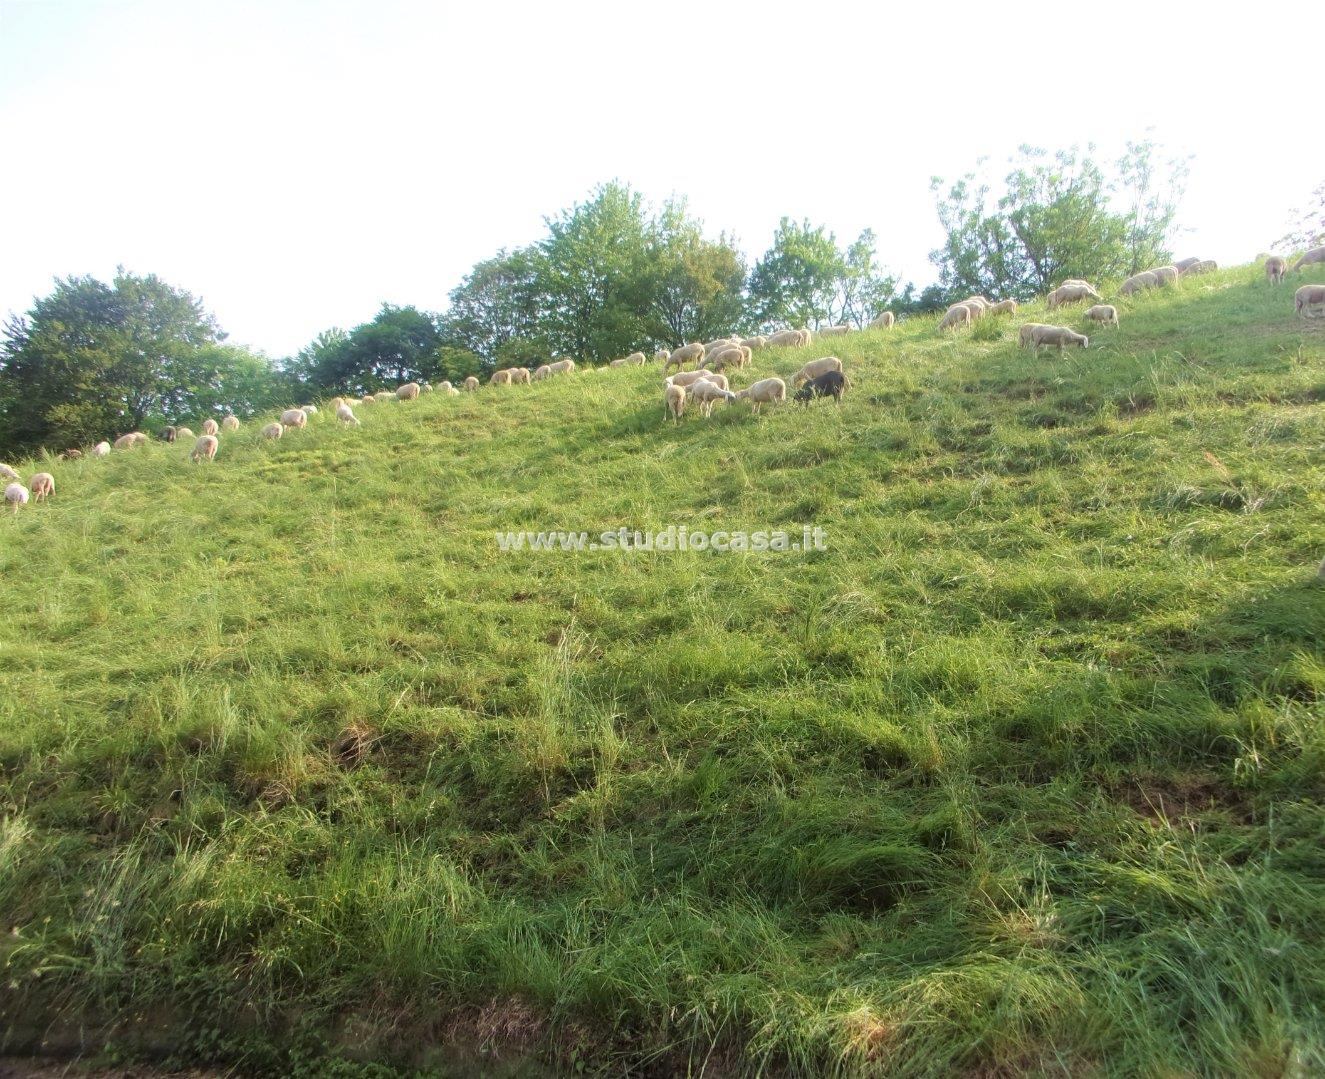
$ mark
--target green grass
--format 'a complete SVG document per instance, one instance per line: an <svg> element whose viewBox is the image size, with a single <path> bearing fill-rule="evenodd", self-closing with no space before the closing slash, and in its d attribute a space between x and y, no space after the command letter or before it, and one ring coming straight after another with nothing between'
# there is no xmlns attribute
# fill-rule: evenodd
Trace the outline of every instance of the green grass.
<svg viewBox="0 0 1325 1079"><path fill-rule="evenodd" d="M56 498L0 521L0 1006L11 1051L85 1022L99 1047L284 1074L452 1068L811 1074L1304 1074L1325 1069L1325 590L1315 577L1325 546L1325 325L1292 318L1292 287L1271 289L1250 265L1119 303L1122 327L1091 331L1091 349L1034 354L1015 348L1020 320L1082 321L1032 306L994 332L937 337L932 318L757 357L743 383L833 351L855 383L845 402L665 423L656 369L617 369L470 396L362 406L360 430L341 430L328 415L270 445L248 424L205 466L174 445L54 465ZM824 527L824 553L499 553L494 531L668 526L714 529Z"/></svg>

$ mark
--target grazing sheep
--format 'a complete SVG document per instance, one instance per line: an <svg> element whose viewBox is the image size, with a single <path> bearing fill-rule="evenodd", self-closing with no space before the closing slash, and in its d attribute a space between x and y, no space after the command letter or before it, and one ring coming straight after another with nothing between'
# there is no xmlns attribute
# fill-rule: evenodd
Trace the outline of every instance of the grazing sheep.
<svg viewBox="0 0 1325 1079"><path fill-rule="evenodd" d="M1286 260L1279 256L1269 256L1265 262L1265 271L1270 284L1278 284L1283 282L1287 266Z"/></svg>
<svg viewBox="0 0 1325 1079"><path fill-rule="evenodd" d="M854 328L847 324L838 324L820 328L816 331L821 337L826 336L840 336L848 333Z"/></svg>
<svg viewBox="0 0 1325 1079"><path fill-rule="evenodd" d="M1307 251L1292 265L1292 272L1296 272L1308 265L1321 263L1325 263L1325 246L1320 246Z"/></svg>
<svg viewBox="0 0 1325 1079"><path fill-rule="evenodd" d="M531 381L531 372L526 368L511 368L510 371L512 378L512 384L523 384L528 385Z"/></svg>
<svg viewBox="0 0 1325 1079"><path fill-rule="evenodd" d="M1088 283L1079 279L1069 279L1051 292L1047 298L1047 307L1051 310L1065 303L1079 302L1089 298L1097 300L1101 299L1100 294Z"/></svg>
<svg viewBox="0 0 1325 1079"><path fill-rule="evenodd" d="M513 377L510 369L501 369L493 372L489 380L489 385L512 385Z"/></svg>
<svg viewBox="0 0 1325 1079"><path fill-rule="evenodd" d="M1312 308L1325 308L1325 285L1315 284L1308 284L1297 289L1295 293L1295 312L1307 319L1317 317L1310 313Z"/></svg>
<svg viewBox="0 0 1325 1079"><path fill-rule="evenodd" d="M426 382L421 384L420 389L421 393L429 393L433 392L434 388L431 384Z"/></svg>
<svg viewBox="0 0 1325 1079"><path fill-rule="evenodd" d="M477 390L481 384L476 376L471 375L466 377L463 384L465 391L472 392Z"/></svg>
<svg viewBox="0 0 1325 1079"><path fill-rule="evenodd" d="M608 367L613 368L624 366L626 362L625 358L620 358L609 361Z"/></svg>
<svg viewBox="0 0 1325 1079"><path fill-rule="evenodd" d="M1014 299L1006 299L991 306L988 313L991 315L999 315L1003 314L1016 313L1018 309L1018 302Z"/></svg>
<svg viewBox="0 0 1325 1079"><path fill-rule="evenodd" d="M241 424L240 420L232 414L224 417L220 424L223 431L231 433L240 429Z"/></svg>
<svg viewBox="0 0 1325 1079"><path fill-rule="evenodd" d="M76 448L68 448L62 456L65 459L80 459L83 455L82 451Z"/></svg>
<svg viewBox="0 0 1325 1079"><path fill-rule="evenodd" d="M670 352L667 350L658 350L654 355L651 362L658 363L660 362L665 364L669 360Z"/></svg>
<svg viewBox="0 0 1325 1079"><path fill-rule="evenodd" d="M307 423L308 418L306 412L302 409L290 409L284 411L280 417L281 424L286 427L303 428Z"/></svg>
<svg viewBox="0 0 1325 1079"><path fill-rule="evenodd" d="M421 390L420 385L416 382L409 382L398 387L395 393L396 398L401 401L411 400L415 400L419 397Z"/></svg>
<svg viewBox="0 0 1325 1079"><path fill-rule="evenodd" d="M162 440L168 443L173 443L176 441L178 432L176 427L172 425L168 425L162 432Z"/></svg>
<svg viewBox="0 0 1325 1079"><path fill-rule="evenodd" d="M550 371L549 365L543 364L536 368L532 374L531 381L542 381L549 377Z"/></svg>
<svg viewBox="0 0 1325 1079"><path fill-rule="evenodd" d="M940 333L947 329L959 326L970 326L972 322L971 308L963 304L958 304L948 309L936 328Z"/></svg>
<svg viewBox="0 0 1325 1079"><path fill-rule="evenodd" d="M664 374L675 364L679 372L684 370L686 363L693 362L699 363L705 353L705 346L701 343L690 343L679 348L670 353L664 364Z"/></svg>
<svg viewBox="0 0 1325 1079"><path fill-rule="evenodd" d="M453 386L448 386L445 391L446 394L450 396L461 396L461 391Z"/></svg>
<svg viewBox="0 0 1325 1079"><path fill-rule="evenodd" d="M353 426L359 426L360 422L355 415L350 405L343 401L336 409L337 418L345 424Z"/></svg>
<svg viewBox="0 0 1325 1079"><path fill-rule="evenodd" d="M197 438L189 458L196 463L202 460L214 460L219 446L219 438L212 434L203 434Z"/></svg>
<svg viewBox="0 0 1325 1079"><path fill-rule="evenodd" d="M692 399L698 403L702 416L711 417L713 405L720 400L724 400L729 403L735 400L736 395L727 388L710 379L700 379L686 390L688 398Z"/></svg>
<svg viewBox="0 0 1325 1079"><path fill-rule="evenodd" d="M714 354L702 362L701 367L707 367L714 371L720 371L729 366L739 369L745 367L752 360L752 350L746 347L738 346L732 346Z"/></svg>
<svg viewBox="0 0 1325 1079"><path fill-rule="evenodd" d="M214 419L208 418L203 421L201 428L203 435L216 435L219 431L219 425Z"/></svg>
<svg viewBox="0 0 1325 1079"><path fill-rule="evenodd" d="M1143 271L1126 279L1119 289L1121 295L1128 296L1140 291L1157 287L1159 280L1155 274L1149 271Z"/></svg>
<svg viewBox="0 0 1325 1079"><path fill-rule="evenodd" d="M807 330L788 329L773 334L767 338L766 344L771 347L802 347L811 344L811 333Z"/></svg>
<svg viewBox="0 0 1325 1079"><path fill-rule="evenodd" d="M745 338L740 341L740 345L743 349L748 348L751 352L766 347L767 343L767 338L761 335Z"/></svg>
<svg viewBox="0 0 1325 1079"><path fill-rule="evenodd" d="M39 502L55 492L55 481L53 476L46 472L35 473L30 479L29 486L34 499Z"/></svg>
<svg viewBox="0 0 1325 1079"><path fill-rule="evenodd" d="M1024 347L1028 340L1038 350L1043 345L1055 345L1061 353L1063 346L1070 344L1083 348L1088 348L1089 338L1077 333L1069 328L1042 324L1030 324L1022 328L1020 344Z"/></svg>
<svg viewBox="0 0 1325 1079"><path fill-rule="evenodd" d="M739 346L739 341L732 338L719 338L705 344L704 349L704 357L705 359L717 352L735 346Z"/></svg>
<svg viewBox="0 0 1325 1079"><path fill-rule="evenodd" d="M802 383L830 371L843 372L843 366L842 361L833 355L806 362L793 377L792 382L793 387L797 387Z"/></svg>
<svg viewBox="0 0 1325 1079"><path fill-rule="evenodd" d="M1217 262L1213 260L1202 260L1189 267L1183 274L1185 276L1202 274L1214 271L1218 269Z"/></svg>
<svg viewBox="0 0 1325 1079"><path fill-rule="evenodd" d="M4 464L0 464L0 478L17 481L21 479L20 474L11 467Z"/></svg>
<svg viewBox="0 0 1325 1079"><path fill-rule="evenodd" d="M755 382L750 386L735 394L734 400L748 400L751 404L753 413L757 415L762 404L775 404L786 400L786 386L782 379L774 377Z"/></svg>
<svg viewBox="0 0 1325 1079"><path fill-rule="evenodd" d="M261 429L261 433L264 438L270 440L279 439L283 436L284 426L280 423L273 422L267 424Z"/></svg>
<svg viewBox="0 0 1325 1079"><path fill-rule="evenodd" d="M961 304L978 307L983 311L993 306L992 302L980 295L974 295L958 302ZM973 310L973 317L979 317L974 315Z"/></svg>
<svg viewBox="0 0 1325 1079"><path fill-rule="evenodd" d="M186 427L178 427L176 430L176 438L179 440L187 440L195 437L194 431Z"/></svg>
<svg viewBox="0 0 1325 1079"><path fill-rule="evenodd" d="M687 393L685 388L669 381L665 386L664 398L665 402L665 409L664 413L665 419L669 414L675 424L684 412Z"/></svg>
<svg viewBox="0 0 1325 1079"><path fill-rule="evenodd" d="M641 366L647 363L645 354L641 351L636 351L625 357L623 361L624 365L634 365Z"/></svg>
<svg viewBox="0 0 1325 1079"><path fill-rule="evenodd" d="M121 436L114 441L114 448L119 449L130 449L137 446L145 444L148 440L146 435L140 432L132 432Z"/></svg>
<svg viewBox="0 0 1325 1079"><path fill-rule="evenodd" d="M1191 267L1202 261L1199 257L1191 257L1176 261L1173 265L1180 275L1185 272Z"/></svg>
<svg viewBox="0 0 1325 1079"><path fill-rule="evenodd" d="M376 404L377 400L375 396L366 394L361 398L359 403L363 405L369 405Z"/></svg>
<svg viewBox="0 0 1325 1079"><path fill-rule="evenodd" d="M1095 305L1085 311L1083 317L1107 325L1119 326L1117 307L1111 305Z"/></svg>
<svg viewBox="0 0 1325 1079"><path fill-rule="evenodd" d="M1176 266L1170 265L1161 266L1153 268L1149 271L1154 274L1161 286L1169 284L1177 280L1179 272Z"/></svg>
<svg viewBox="0 0 1325 1079"><path fill-rule="evenodd" d="M15 482L7 485L4 492L5 500L11 507L14 514L16 515L20 506L26 504L29 499L28 489L21 484Z"/></svg>
<svg viewBox="0 0 1325 1079"><path fill-rule="evenodd" d="M890 311L885 311L876 317L870 324L871 329L893 328L896 321L895 314Z"/></svg>
<svg viewBox="0 0 1325 1079"><path fill-rule="evenodd" d="M726 386L727 382L726 376L704 369L697 369L691 371L681 372L666 379L665 384L673 384L684 387L688 387L702 380L713 382Z"/></svg>
<svg viewBox="0 0 1325 1079"><path fill-rule="evenodd" d="M573 374L576 370L576 362L572 359L566 358L548 365L548 376L563 374Z"/></svg>
<svg viewBox="0 0 1325 1079"><path fill-rule="evenodd" d="M833 396L839 405L847 382L841 371L831 370L807 381L795 394L795 400L807 405L815 396Z"/></svg>
<svg viewBox="0 0 1325 1079"><path fill-rule="evenodd" d="M110 443L106 441L101 441L94 445L91 451L92 456L98 458L103 458L109 455L111 448Z"/></svg>
<svg viewBox="0 0 1325 1079"><path fill-rule="evenodd" d="M316 415L319 410L314 404L307 404L306 405L298 406L309 416Z"/></svg>
<svg viewBox="0 0 1325 1079"><path fill-rule="evenodd" d="M374 394L375 400L378 402L396 400L396 394L392 391L383 390Z"/></svg>

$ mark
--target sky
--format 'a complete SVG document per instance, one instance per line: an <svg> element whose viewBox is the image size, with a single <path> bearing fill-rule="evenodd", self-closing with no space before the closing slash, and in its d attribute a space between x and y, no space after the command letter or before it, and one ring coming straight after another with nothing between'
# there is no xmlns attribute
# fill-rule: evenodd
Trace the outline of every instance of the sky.
<svg viewBox="0 0 1325 1079"><path fill-rule="evenodd" d="M1325 175L1325 159L1294 104L1311 82L1294 83L1289 6L1247 7L1235 25L1207 4L1164 3L974 5L805 2L534 3L268 0L0 0L0 214L0 317L24 311L61 276L154 273L202 298L232 339L278 357L294 353L324 329L367 321L385 301L437 311L474 262L540 237L544 220L617 178L655 203L683 194L710 234L733 233L752 260L767 247L782 215L827 225L843 244L872 227L884 265L911 281L933 280L928 254L941 240L929 178L956 178L985 156L999 166L1023 143L1055 148L1091 143L1109 160L1147 132L1174 154L1193 155L1177 253L1242 263L1269 249Z"/></svg>

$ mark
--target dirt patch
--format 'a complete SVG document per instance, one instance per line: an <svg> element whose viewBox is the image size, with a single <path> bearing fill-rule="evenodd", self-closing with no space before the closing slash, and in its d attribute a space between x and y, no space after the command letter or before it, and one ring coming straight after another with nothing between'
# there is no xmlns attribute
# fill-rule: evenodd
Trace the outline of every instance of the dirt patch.
<svg viewBox="0 0 1325 1079"><path fill-rule="evenodd" d="M1212 813L1225 813L1238 823L1251 823L1254 819L1254 810L1246 793L1235 788L1217 777L1206 775L1186 775L1172 776L1142 775L1114 781L1106 785L1110 796L1143 818L1168 825L1196 823Z"/></svg>

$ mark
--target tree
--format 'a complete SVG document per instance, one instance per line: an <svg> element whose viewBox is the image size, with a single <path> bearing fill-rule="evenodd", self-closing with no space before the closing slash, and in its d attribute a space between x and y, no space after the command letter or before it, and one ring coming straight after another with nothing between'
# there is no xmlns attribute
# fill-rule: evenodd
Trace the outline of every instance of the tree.
<svg viewBox="0 0 1325 1079"><path fill-rule="evenodd" d="M885 309L896 295L898 281L896 277L885 272L876 264L875 236L872 230L865 229L841 257L833 302L830 307L830 315L833 323L852 323L860 329Z"/></svg>
<svg viewBox="0 0 1325 1079"><path fill-rule="evenodd" d="M648 337L651 344L667 346L695 340L706 340L736 331L744 320L743 290L745 266L734 244L724 235L715 243L705 240L700 222L688 216L684 200L670 200L650 227L650 241L639 291L646 304Z"/></svg>
<svg viewBox="0 0 1325 1079"><path fill-rule="evenodd" d="M1321 183L1311 194L1305 207L1294 211L1293 216L1295 223L1287 234L1276 243L1275 247L1287 252L1312 248L1325 242L1325 183Z"/></svg>
<svg viewBox="0 0 1325 1079"><path fill-rule="evenodd" d="M57 280L52 294L37 301L27 315L9 321L0 351L0 416L4 450L9 453L80 444L142 427L151 414L173 421L216 406L230 385L244 384L252 397L261 397L260 383L273 375L265 359L231 346L220 345L225 336L197 298L150 275L141 278L120 268L109 286L89 276Z"/></svg>
<svg viewBox="0 0 1325 1079"><path fill-rule="evenodd" d="M771 247L757 262L750 276L749 298L753 316L761 327L786 326L816 326L831 318L831 306L836 295L839 281L845 271L844 260L837 248L833 236L821 226L811 227L806 220L798 224L784 217L780 222Z"/></svg>
<svg viewBox="0 0 1325 1079"><path fill-rule="evenodd" d="M450 292L448 310L441 320L440 328L442 335L451 345L482 357L491 365L503 347L516 340L535 342L539 336L538 306L535 277L536 253L523 249L512 252L500 251L493 257L477 264L458 286Z"/></svg>
<svg viewBox="0 0 1325 1079"><path fill-rule="evenodd" d="M305 384L320 392L352 393L358 395L407 382L432 379L441 376L441 349L444 342L434 317L411 306L402 307L384 304L374 319L357 327L348 334L335 330L325 332L301 353L296 365L303 373Z"/></svg>

